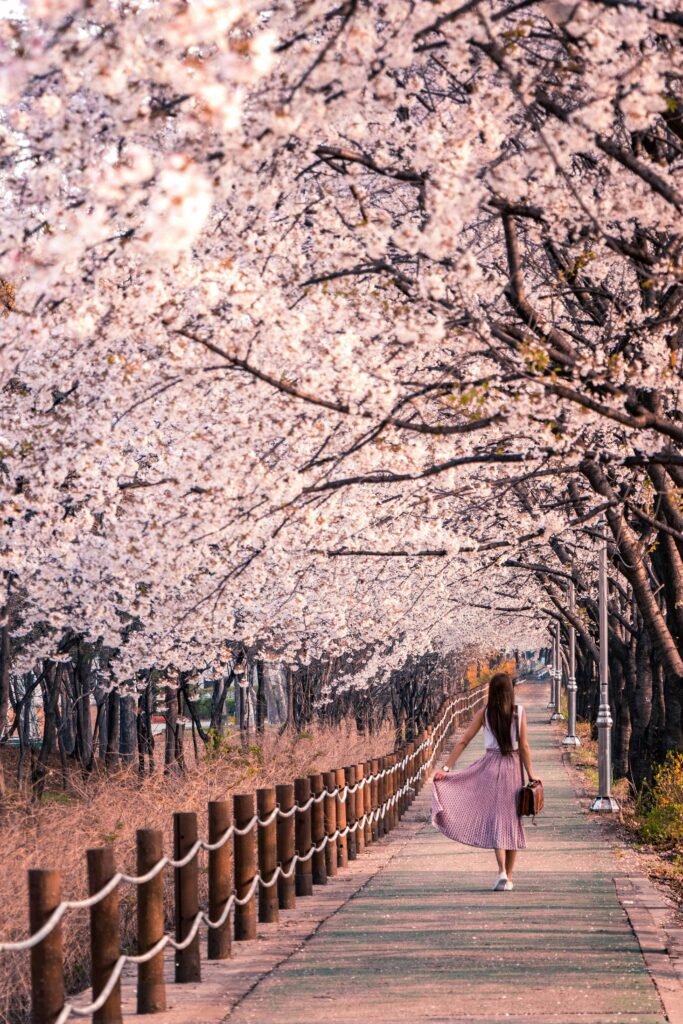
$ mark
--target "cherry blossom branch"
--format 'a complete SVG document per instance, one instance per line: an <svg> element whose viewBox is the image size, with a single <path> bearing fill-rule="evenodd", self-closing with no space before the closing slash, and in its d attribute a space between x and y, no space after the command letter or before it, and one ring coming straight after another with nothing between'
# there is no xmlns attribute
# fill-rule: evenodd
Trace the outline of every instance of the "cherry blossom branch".
<svg viewBox="0 0 683 1024"><path fill-rule="evenodd" d="M352 556L375 557L445 557L448 553L447 549L419 550L415 551L403 550L383 550L361 549L352 549L341 548L337 549L329 549L324 553L329 557L345 557Z"/></svg>
<svg viewBox="0 0 683 1024"><path fill-rule="evenodd" d="M329 145L319 145L314 153L326 163L336 159L344 163L356 163L365 167L378 175L391 178L423 187L427 176L425 172L419 172L411 168L403 170L399 168L393 168L379 165L370 155L342 149L338 147ZM344 169L330 163L334 170L345 173Z"/></svg>
<svg viewBox="0 0 683 1024"><path fill-rule="evenodd" d="M304 488L302 493L312 493L333 490L357 484L392 484L407 481L416 481L434 476L456 467L475 464L512 463L524 462L529 457L523 453L500 454L496 453L484 454L458 457L432 466L418 473L397 473L385 472L366 475L361 475L338 479Z"/></svg>
<svg viewBox="0 0 683 1024"><path fill-rule="evenodd" d="M543 386L548 393L553 394L591 410L605 417L635 429L652 429L671 438L679 443L683 443L683 428L662 416L651 412L642 407L638 407L638 413L633 415L617 410L566 385L558 383L547 383L543 381ZM633 457L624 458L624 465L634 465Z"/></svg>
<svg viewBox="0 0 683 1024"><path fill-rule="evenodd" d="M373 419L372 414L359 409L353 411L348 403L325 399L297 387L286 380L277 378L253 365L246 359L237 356L185 327L175 332L190 340L199 343L215 354L220 356L233 367L247 373L256 379L283 393L313 405L328 409L348 416L353 415L367 419ZM500 412L461 424L428 424L388 415L377 425L377 429L389 426L418 433L440 436L459 435L485 429L501 417ZM438 385L439 389L449 390L453 385ZM211 367L215 370L221 367Z"/></svg>

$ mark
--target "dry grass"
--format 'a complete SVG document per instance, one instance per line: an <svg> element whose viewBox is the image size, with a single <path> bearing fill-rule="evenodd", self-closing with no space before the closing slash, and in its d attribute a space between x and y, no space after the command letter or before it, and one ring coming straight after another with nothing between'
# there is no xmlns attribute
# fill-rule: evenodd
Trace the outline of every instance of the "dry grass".
<svg viewBox="0 0 683 1024"><path fill-rule="evenodd" d="M71 779L69 791L48 791L39 807L11 798L0 832L0 938L14 941L27 935L26 870L31 867L59 867L63 873L63 898L80 898L87 894L85 849L110 844L115 847L117 867L135 873L134 846L136 829L144 826L164 831L166 852L171 850L171 814L177 810L195 810L199 815L201 834L206 834L206 802L238 792L254 792L256 788L291 781L296 777L381 756L393 749L393 732L388 728L373 737L359 737L353 723L333 729L314 728L297 736L267 733L261 744L242 749L237 742L208 759L201 760L183 775L165 776L162 771L142 781L132 768L86 780ZM27 1018L29 1002L29 954L0 954L0 1021L4 1024L22 1024ZM64 928L68 990L77 991L86 986L88 975L88 912L67 913ZM134 943L135 913L134 893L122 889L122 931L124 943ZM167 877L167 909L171 911L171 878Z"/></svg>

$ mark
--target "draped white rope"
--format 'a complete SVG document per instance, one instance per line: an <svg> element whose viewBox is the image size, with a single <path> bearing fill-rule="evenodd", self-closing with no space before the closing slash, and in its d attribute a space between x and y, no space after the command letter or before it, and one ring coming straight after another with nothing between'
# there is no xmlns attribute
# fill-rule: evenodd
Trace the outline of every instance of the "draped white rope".
<svg viewBox="0 0 683 1024"><path fill-rule="evenodd" d="M264 819L255 814L242 828L233 824L213 843L198 839L181 859L162 857L145 875L135 876L118 872L96 893L85 899L61 902L42 927L28 938L17 942L0 943L0 952L18 952L31 949L45 939L59 923L67 910L89 909L104 899L122 882L138 886L149 882L166 867L181 868L190 863L200 850L217 851L235 835L245 836L256 826L267 827L278 817L289 818L298 812L303 813L313 804L330 797L346 803L348 797L377 781L405 768L413 758L432 746L432 754L394 795L373 811L366 813L352 825L334 831L303 855L295 854L286 870L279 864L267 882L258 872L243 898L231 893L219 918L213 922L203 910L198 913L187 936L179 942L166 933L147 953L119 957L103 990L94 1002L85 1007L66 1004L54 1024L64 1024L70 1015L89 1016L102 1007L111 993L126 963L141 964L151 959L169 945L179 951L189 946L202 922L212 929L222 927L234 906L243 906L251 900L259 886L266 888L273 886L280 877L291 878L297 863L307 862L316 852L322 852L327 844L383 819L388 811L431 769L443 733L447 731L464 701L473 708L484 697L481 687L470 702L470 694L457 696L435 726L431 735L397 764L362 779L352 786L337 787L311 797L303 804L284 811L278 806Z"/></svg>

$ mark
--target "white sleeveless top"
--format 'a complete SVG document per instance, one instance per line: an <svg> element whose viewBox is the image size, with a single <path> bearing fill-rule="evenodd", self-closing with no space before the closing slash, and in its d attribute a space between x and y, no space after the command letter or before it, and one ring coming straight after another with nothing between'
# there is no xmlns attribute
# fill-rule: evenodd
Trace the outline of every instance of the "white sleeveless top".
<svg viewBox="0 0 683 1024"><path fill-rule="evenodd" d="M499 744L488 723L487 712L484 713L484 742L486 750L500 750ZM512 750L518 750L517 725L517 714L513 713L511 728ZM516 705L520 721L524 713L523 705Z"/></svg>

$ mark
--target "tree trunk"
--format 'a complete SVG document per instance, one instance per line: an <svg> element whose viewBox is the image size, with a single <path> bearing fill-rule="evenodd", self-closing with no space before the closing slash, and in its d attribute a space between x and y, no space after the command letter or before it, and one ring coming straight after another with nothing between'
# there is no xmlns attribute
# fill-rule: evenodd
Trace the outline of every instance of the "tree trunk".
<svg viewBox="0 0 683 1024"><path fill-rule="evenodd" d="M611 669L611 690L614 707L613 761L615 779L629 777L629 749L631 733L631 726L627 688L627 677L621 658L613 658Z"/></svg>
<svg viewBox="0 0 683 1024"><path fill-rule="evenodd" d="M151 716L151 685L149 680L145 689L138 699L138 706L136 722L137 728L138 770L140 775L144 776L148 768L150 775L153 771L153 740ZM147 766L144 760L146 756L148 760Z"/></svg>
<svg viewBox="0 0 683 1024"><path fill-rule="evenodd" d="M82 767L86 770L92 762L93 750L92 724L90 711L91 681L91 657L86 651L91 649L79 642L74 654L73 675L74 696L75 704L74 727L75 734L74 743L75 753Z"/></svg>
<svg viewBox="0 0 683 1024"><path fill-rule="evenodd" d="M255 710L256 730L258 734L263 734L267 717L267 702L265 690L265 674L263 661L258 660L255 665L255 670L257 678L257 685Z"/></svg>
<svg viewBox="0 0 683 1024"><path fill-rule="evenodd" d="M126 763L132 763L135 757L137 743L136 702L134 695L125 695L120 698L120 756L122 761Z"/></svg>
<svg viewBox="0 0 683 1024"><path fill-rule="evenodd" d="M683 752L683 708L681 698L681 689L677 680L672 679L669 674L665 672L664 677L664 695L665 707L663 740L664 754L670 751Z"/></svg>
<svg viewBox="0 0 683 1024"><path fill-rule="evenodd" d="M100 704L100 715L101 713L98 746L98 754L99 758L102 762L106 761L108 739L109 719L109 694L105 694L101 697Z"/></svg>
<svg viewBox="0 0 683 1024"><path fill-rule="evenodd" d="M227 694L228 684L223 673L213 681L211 705L211 713L210 730L217 734L222 734L224 725L224 711Z"/></svg>
<svg viewBox="0 0 683 1024"><path fill-rule="evenodd" d="M56 729L56 714L61 688L61 666L51 663L46 666L44 673L43 697L44 717L43 739L39 756L32 769L32 780L35 798L39 800L44 790L48 756L55 751Z"/></svg>
<svg viewBox="0 0 683 1024"><path fill-rule="evenodd" d="M294 678L292 670L289 668L288 672L287 699L287 720L286 724L290 729L294 729Z"/></svg>
<svg viewBox="0 0 683 1024"><path fill-rule="evenodd" d="M176 762L177 744L176 736L177 732L177 713L178 709L177 694L175 688L168 686L165 689L165 696L166 706L164 715L165 719L165 771L170 771L174 766Z"/></svg>
<svg viewBox="0 0 683 1024"><path fill-rule="evenodd" d="M629 763L634 784L638 789L648 776L651 757L651 748L652 689L653 683L651 657L652 649L649 635L646 630L641 629L638 638L631 643L629 651L629 663L626 670L631 679L631 684L628 688L628 694L631 724L631 734L629 750Z"/></svg>
<svg viewBox="0 0 683 1024"><path fill-rule="evenodd" d="M621 556L620 571L630 583L641 614L650 632L658 655L668 674L680 685L683 678L683 661L651 587L646 566L641 554L639 541L620 509L616 495L598 464L591 460L585 460L582 464L582 471L596 492L614 504L606 509L606 515L617 549Z"/></svg>
<svg viewBox="0 0 683 1024"><path fill-rule="evenodd" d="M174 742L174 760L178 770L182 772L185 768L185 756L184 752L185 730L185 724L184 720L178 720L177 713L182 707L182 695L178 690L175 695L176 699L176 716Z"/></svg>
<svg viewBox="0 0 683 1024"><path fill-rule="evenodd" d="M119 693L115 690L111 690L108 696L107 721L107 740L105 760L106 765L110 767L117 765L119 759L120 737L120 698Z"/></svg>

